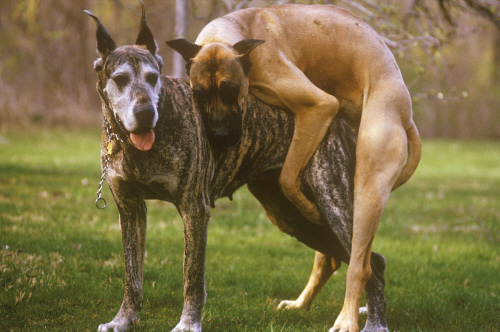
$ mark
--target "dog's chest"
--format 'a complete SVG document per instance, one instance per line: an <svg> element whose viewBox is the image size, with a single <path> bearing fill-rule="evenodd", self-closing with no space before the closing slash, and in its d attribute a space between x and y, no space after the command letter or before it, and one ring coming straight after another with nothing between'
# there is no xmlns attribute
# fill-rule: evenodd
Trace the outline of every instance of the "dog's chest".
<svg viewBox="0 0 500 332"><path fill-rule="evenodd" d="M129 188L130 194L143 196L146 199L157 199L171 201L178 191L179 183L179 175L174 173L176 169L172 164L167 161L160 162L154 158L149 158L145 155L141 156L129 155L125 153L116 155L110 163L108 173L108 183Z"/></svg>

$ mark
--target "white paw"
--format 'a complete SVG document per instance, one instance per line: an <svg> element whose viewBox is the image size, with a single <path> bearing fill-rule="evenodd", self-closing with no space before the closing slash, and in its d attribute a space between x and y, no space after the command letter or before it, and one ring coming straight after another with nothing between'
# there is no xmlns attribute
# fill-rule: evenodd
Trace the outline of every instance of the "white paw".
<svg viewBox="0 0 500 332"><path fill-rule="evenodd" d="M368 314L368 310L366 306L364 307L360 307L359 310L359 314L362 315L366 315Z"/></svg>
<svg viewBox="0 0 500 332"><path fill-rule="evenodd" d="M388 328L384 326L378 325L373 325L371 326L367 326L360 332L389 332Z"/></svg>
<svg viewBox="0 0 500 332"><path fill-rule="evenodd" d="M111 323L103 324L99 325L98 330L98 332L107 332L109 331L118 332L126 331L130 328L121 325L117 323L109 322Z"/></svg>
<svg viewBox="0 0 500 332"><path fill-rule="evenodd" d="M296 301L286 300L282 301L281 301L277 308L279 310L283 310L281 309L287 310L291 310L300 308L296 303Z"/></svg>
<svg viewBox="0 0 500 332"><path fill-rule="evenodd" d="M98 330L98 332L111 332L109 331L118 332L122 332L127 331L132 328L135 324L135 319L131 320L123 318L121 319L115 319L109 323L99 325Z"/></svg>
<svg viewBox="0 0 500 332"><path fill-rule="evenodd" d="M201 323L190 323L182 321L170 332L201 332L202 330Z"/></svg>

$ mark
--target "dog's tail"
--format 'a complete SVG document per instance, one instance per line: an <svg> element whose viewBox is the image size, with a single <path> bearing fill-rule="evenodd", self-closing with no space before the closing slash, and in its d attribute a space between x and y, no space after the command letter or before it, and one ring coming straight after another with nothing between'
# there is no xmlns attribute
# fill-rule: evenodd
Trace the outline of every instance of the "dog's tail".
<svg viewBox="0 0 500 332"><path fill-rule="evenodd" d="M406 132L408 140L408 157L405 165L394 185L391 191L395 190L408 181L415 171L419 163L421 156L421 143L419 134L414 122L411 120L411 126Z"/></svg>

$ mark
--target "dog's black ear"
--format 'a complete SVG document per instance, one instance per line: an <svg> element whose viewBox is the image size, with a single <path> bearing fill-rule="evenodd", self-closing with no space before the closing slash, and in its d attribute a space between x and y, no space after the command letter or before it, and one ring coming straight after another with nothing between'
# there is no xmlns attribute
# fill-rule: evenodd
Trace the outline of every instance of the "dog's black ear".
<svg viewBox="0 0 500 332"><path fill-rule="evenodd" d="M176 40L171 40L166 42L167 45L174 50L181 54L184 60L188 63L190 62L192 58L194 58L201 48L202 47L193 43L192 43L185 39L174 39Z"/></svg>
<svg viewBox="0 0 500 332"><path fill-rule="evenodd" d="M97 25L96 37L97 41L97 51L101 57L106 58L110 52L116 49L116 43L115 43L106 29L96 16L86 9L84 12L94 19Z"/></svg>
<svg viewBox="0 0 500 332"><path fill-rule="evenodd" d="M144 47L151 52L151 53L156 59L161 69L163 62L161 56L157 55L158 47L156 42L150 29L147 24L146 17L146 12L144 4L142 0L141 1L142 13L140 25L140 30L134 45Z"/></svg>
<svg viewBox="0 0 500 332"><path fill-rule="evenodd" d="M240 61L242 65L245 76L246 74L247 76L249 72L252 66L252 65L249 58L250 51L252 50L259 45L265 42L264 40L250 39L245 39L240 41L233 45L233 47L240 55Z"/></svg>
<svg viewBox="0 0 500 332"><path fill-rule="evenodd" d="M265 42L264 40L252 39L245 39L240 41L233 45L233 47L240 55L244 55L249 53L252 49Z"/></svg>

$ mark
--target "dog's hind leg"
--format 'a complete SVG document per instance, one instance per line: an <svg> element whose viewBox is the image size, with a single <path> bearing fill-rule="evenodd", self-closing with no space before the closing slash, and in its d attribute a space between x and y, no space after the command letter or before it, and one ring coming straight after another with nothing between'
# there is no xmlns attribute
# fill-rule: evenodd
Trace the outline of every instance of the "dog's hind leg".
<svg viewBox="0 0 500 332"><path fill-rule="evenodd" d="M371 256L371 263L372 275L365 285L365 289L367 300L367 305L368 317L364 328L362 332L388 332L386 317L386 303L384 293L385 283L384 274L386 263L385 258L381 255L372 251Z"/></svg>
<svg viewBox="0 0 500 332"><path fill-rule="evenodd" d="M293 301L283 301L279 304L278 309L288 309L309 308L317 295L329 279L332 274L341 266L341 261L332 258L325 255L320 252L316 251L313 268L308 283L297 300Z"/></svg>
<svg viewBox="0 0 500 332"><path fill-rule="evenodd" d="M356 155L356 164L354 184L354 213L352 247L346 282L346 294L343 307L330 332L359 332L358 320L359 314L359 307L365 285L372 275L371 263L371 249L378 226L389 197L390 192L403 168L408 154L405 125L411 117L411 101L405 86L398 82L388 82L383 85L381 81L378 89L372 93L364 108L357 140ZM387 91L393 92L388 95Z"/></svg>
<svg viewBox="0 0 500 332"><path fill-rule="evenodd" d="M296 238L316 251L313 269L308 283L297 300L293 301L282 301L277 308L291 309L309 307L317 295L326 283L330 277L341 265L340 256L346 261L346 255L336 236L328 226L322 226L311 223L302 216L297 209L284 195L280 189L278 179L280 173L278 169L262 175L263 179L254 181L248 183L248 187L251 193L257 198L264 208L270 220L274 224L282 231ZM321 251L330 253L325 256Z"/></svg>
<svg viewBox="0 0 500 332"><path fill-rule="evenodd" d="M125 200L115 197L119 212L122 241L124 253L125 269L125 291L123 301L120 310L111 322L99 326L98 331L125 331L135 326L137 319L137 314L142 306L143 290L142 292L144 257L145 252L146 230L146 205L144 201L135 199Z"/></svg>

